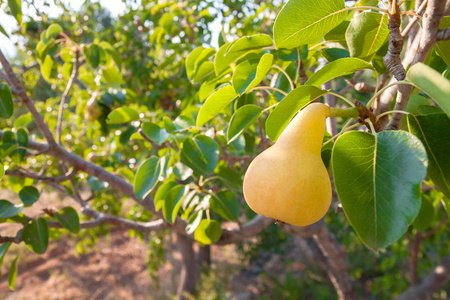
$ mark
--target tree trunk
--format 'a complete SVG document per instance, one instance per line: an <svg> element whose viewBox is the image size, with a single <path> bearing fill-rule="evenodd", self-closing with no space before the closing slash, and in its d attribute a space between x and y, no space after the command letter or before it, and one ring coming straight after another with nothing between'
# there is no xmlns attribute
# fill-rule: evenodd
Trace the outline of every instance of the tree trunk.
<svg viewBox="0 0 450 300"><path fill-rule="evenodd" d="M180 251L181 257L181 265L182 265L179 282L177 290L177 294L176 299L181 300L186 299L185 294L189 294L194 295L197 279L195 255L192 245L192 241L184 235L177 233L176 236L176 248Z"/></svg>
<svg viewBox="0 0 450 300"><path fill-rule="evenodd" d="M204 246L200 246L198 256L198 261L197 259L198 265L198 269L197 267L199 275L203 270L205 268L209 268L211 264L211 247L208 245Z"/></svg>

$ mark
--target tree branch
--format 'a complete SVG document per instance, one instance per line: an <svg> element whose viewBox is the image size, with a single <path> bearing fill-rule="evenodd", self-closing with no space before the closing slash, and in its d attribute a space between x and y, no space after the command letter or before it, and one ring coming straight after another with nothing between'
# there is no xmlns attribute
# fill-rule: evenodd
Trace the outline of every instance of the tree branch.
<svg viewBox="0 0 450 300"><path fill-rule="evenodd" d="M450 278L450 254L442 258L439 265L429 274L417 285L409 288L403 294L396 298L396 300L418 300L425 299L430 296L435 292L439 290Z"/></svg>
<svg viewBox="0 0 450 300"><path fill-rule="evenodd" d="M75 62L74 66L73 71L69 79L65 90L61 98L61 101L58 114L57 124L56 131L57 139L60 145L62 144L61 136L62 132L62 123L64 108L65 105L71 89L75 81L78 76L79 66L79 52L78 49L75 53Z"/></svg>
<svg viewBox="0 0 450 300"><path fill-rule="evenodd" d="M442 29L438 30L437 34L436 35L437 41L443 41L450 40L450 27L449 27Z"/></svg>

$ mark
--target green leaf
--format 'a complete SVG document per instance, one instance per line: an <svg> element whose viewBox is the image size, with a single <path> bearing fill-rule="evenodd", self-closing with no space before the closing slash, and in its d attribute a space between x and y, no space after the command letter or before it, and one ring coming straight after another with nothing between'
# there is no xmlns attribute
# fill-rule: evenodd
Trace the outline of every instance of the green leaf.
<svg viewBox="0 0 450 300"><path fill-rule="evenodd" d="M23 209L23 204L17 204L15 205L10 202L6 200L0 200L0 219L4 218L8 218L13 217L19 214Z"/></svg>
<svg viewBox="0 0 450 300"><path fill-rule="evenodd" d="M202 219L203 215L203 210L200 210L190 215L188 220L188 224L186 227L186 233L190 235L191 234L195 232L195 231L198 227Z"/></svg>
<svg viewBox="0 0 450 300"><path fill-rule="evenodd" d="M218 52L217 52L214 60L214 64L215 74L219 75L223 72L229 69L231 64L240 58L245 56L250 53L258 53L263 50L258 50L244 49L240 51L234 51L230 53L228 50L232 45L238 41L236 41L232 43L227 43L220 47Z"/></svg>
<svg viewBox="0 0 450 300"><path fill-rule="evenodd" d="M175 223L176 217L177 215L183 201L182 201L188 190L188 186L178 185L174 187L167 193L163 208L163 215L166 220L171 224Z"/></svg>
<svg viewBox="0 0 450 300"><path fill-rule="evenodd" d="M25 127L29 124L34 120L31 114L32 113L27 113L23 115L22 115L15 120L14 124L14 128L17 129L22 128L20 127Z"/></svg>
<svg viewBox="0 0 450 300"><path fill-rule="evenodd" d="M450 40L445 40L447 41L441 41L437 42L436 46L435 46L438 53L448 66L450 66ZM450 16L444 16L439 26L439 29L443 29L449 27L450 27Z"/></svg>
<svg viewBox="0 0 450 300"><path fill-rule="evenodd" d="M122 75L121 74L117 67L113 66L108 66L110 67L106 67L102 68L102 73L103 79L104 79L109 83L116 86L121 84L123 81Z"/></svg>
<svg viewBox="0 0 450 300"><path fill-rule="evenodd" d="M181 161L191 168L195 172L199 173L206 176L214 171L219 159L219 148L216 142L211 138L204 135L198 135L193 138L188 138L184 141L180 156L181 157Z"/></svg>
<svg viewBox="0 0 450 300"><path fill-rule="evenodd" d="M322 68L311 76L305 84L306 85L319 86L323 84L328 81L337 77L348 75L360 70L367 69L374 69L372 65L363 60L356 58L342 58L329 63Z"/></svg>
<svg viewBox="0 0 450 300"><path fill-rule="evenodd" d="M346 133L337 139L332 154L332 165L336 190L348 220L365 245L375 251L388 246L398 240L405 232L420 210L421 196L420 184L426 175L427 161L426 151L420 140L413 135L403 131L385 131L374 135L367 133L354 131Z"/></svg>
<svg viewBox="0 0 450 300"><path fill-rule="evenodd" d="M343 58L347 58L351 56L350 55L349 53L346 49L338 48L329 48L322 51L325 58L330 62Z"/></svg>
<svg viewBox="0 0 450 300"><path fill-rule="evenodd" d="M415 63L407 72L406 79L414 84L421 89L433 99L443 110L450 117L450 101L448 101L450 97L450 81L441 76L439 73L426 65L422 63Z"/></svg>
<svg viewBox="0 0 450 300"><path fill-rule="evenodd" d="M39 199L40 195L39 191L34 187L32 186L26 186L22 188L23 189L19 192L19 196L22 202L24 203L25 207L31 206L34 203Z"/></svg>
<svg viewBox="0 0 450 300"><path fill-rule="evenodd" d="M43 77L46 81L49 81L51 79L51 75L53 66L53 60L51 56L50 55L46 55L44 60L40 67L40 70Z"/></svg>
<svg viewBox="0 0 450 300"><path fill-rule="evenodd" d="M227 133L228 144L232 142L240 136L246 128L247 128L261 116L262 112L262 108L252 104L248 104L250 105L245 105L239 108L233 115L230 121L229 127Z"/></svg>
<svg viewBox="0 0 450 300"><path fill-rule="evenodd" d="M0 118L7 119L9 119L12 115L14 111L14 103L13 105L12 95L8 85L4 84L5 83L0 83Z"/></svg>
<svg viewBox="0 0 450 300"><path fill-rule="evenodd" d="M435 209L431 200L428 195L424 195L423 194L421 207L418 215L414 222L414 226L417 230L425 232L431 225L434 219L435 215Z"/></svg>
<svg viewBox="0 0 450 300"><path fill-rule="evenodd" d="M17 276L18 268L17 262L19 258L19 256L17 256L13 261L10 268L8 277L8 281L9 287L11 290L15 290L15 284Z"/></svg>
<svg viewBox="0 0 450 300"><path fill-rule="evenodd" d="M103 181L98 178L94 176L88 176L87 180L87 184L88 184L90 188L96 192L99 192L108 187L109 185L107 182Z"/></svg>
<svg viewBox="0 0 450 300"><path fill-rule="evenodd" d="M32 221L24 227L22 234L23 239L28 248L29 248L34 252L38 254L43 254L47 250L48 244L48 225L46 220L42 218L38 218Z"/></svg>
<svg viewBox="0 0 450 300"><path fill-rule="evenodd" d="M225 166L221 166L219 167L218 168L217 175L219 178L221 180L227 185L232 188L238 189L242 189L242 179L240 174L231 168Z"/></svg>
<svg viewBox="0 0 450 300"><path fill-rule="evenodd" d="M407 126L409 131L421 140L427 151L429 161L428 174L433 181L446 196L450 199L450 119L446 114L438 113L438 114L416 115L407 115Z"/></svg>
<svg viewBox="0 0 450 300"><path fill-rule="evenodd" d="M281 10L276 19L274 26L274 39L277 48L294 48L304 44L311 44L319 41L327 33L345 20L347 13L345 10L345 0L329 0L325 2L318 0L290 0Z"/></svg>
<svg viewBox="0 0 450 300"><path fill-rule="evenodd" d="M186 69L187 75L189 80L192 80L198 69L203 62L204 62L211 56L215 53L215 49L213 48L208 48L200 47L195 49L190 53L186 59Z"/></svg>
<svg viewBox="0 0 450 300"><path fill-rule="evenodd" d="M75 209L71 207L63 207L59 212L55 212L54 214L57 219L61 224L62 225L71 232L74 233L78 233L80 229L80 224L79 217Z"/></svg>
<svg viewBox="0 0 450 300"><path fill-rule="evenodd" d="M62 31L63 33L63 29L59 24L53 23L46 29L43 42L46 44L50 40L57 37Z"/></svg>
<svg viewBox="0 0 450 300"><path fill-rule="evenodd" d="M211 209L225 219L232 221L237 221L239 214L239 204L237 199L235 193L228 191L222 191L216 194L211 194L212 197L209 199Z"/></svg>
<svg viewBox="0 0 450 300"><path fill-rule="evenodd" d="M230 84L225 86L218 89L212 94L208 97L203 105L200 110L197 117L196 124L198 128L202 126L211 119L219 113L228 105L238 96L234 89Z"/></svg>
<svg viewBox="0 0 450 300"><path fill-rule="evenodd" d="M219 222L218 222L214 220L209 220L203 219L200 223L195 231L194 238L195 236L196 241L203 245L207 245L214 244L219 239L221 234L222 234L222 230Z"/></svg>
<svg viewBox="0 0 450 300"><path fill-rule="evenodd" d="M264 54L259 61L253 60L246 61L238 65L235 70L233 76L232 80L234 89L235 89L236 93L241 94L249 92L253 88L259 85L259 84L266 76L272 66L273 60L273 54Z"/></svg>
<svg viewBox="0 0 450 300"><path fill-rule="evenodd" d="M158 145L161 146L170 136L170 135L165 128L161 128L157 125L153 123L149 122L146 122L142 124L142 132L153 141Z"/></svg>
<svg viewBox="0 0 450 300"><path fill-rule="evenodd" d="M352 57L366 58L375 54L387 40L389 36L388 21L388 14L383 14L375 12L364 12L359 14L351 20L350 24L346 32L346 40Z"/></svg>
<svg viewBox="0 0 450 300"><path fill-rule="evenodd" d="M265 34L254 34L256 35L242 37L237 40L233 43L231 45L226 51L225 55L230 55L236 53L240 53L246 51L268 47L273 45L273 40L269 35Z"/></svg>
<svg viewBox="0 0 450 300"><path fill-rule="evenodd" d="M321 151L321 157L324 164L327 169L329 169L331 160L332 151L334 144L333 140L332 142L327 143L327 144L322 146ZM327 142L328 141L332 138L330 134L326 131L324 135L323 143Z"/></svg>
<svg viewBox="0 0 450 300"><path fill-rule="evenodd" d="M7 242L7 243L0 244L0 277L1 275L1 269L4 257L7 251L12 243L11 242Z"/></svg>
<svg viewBox="0 0 450 300"><path fill-rule="evenodd" d="M0 33L4 34L8 39L9 37L9 36L0 23Z"/></svg>
<svg viewBox="0 0 450 300"><path fill-rule="evenodd" d="M135 109L127 107L120 107L110 112L108 116L107 121L109 124L120 124L132 121L138 120L140 119L139 114Z"/></svg>
<svg viewBox="0 0 450 300"><path fill-rule="evenodd" d="M8 0L8 5L10 9L12 14L19 24L23 23L22 22L22 5L21 0Z"/></svg>
<svg viewBox="0 0 450 300"><path fill-rule="evenodd" d="M167 181L159 187L156 193L154 198L154 202L155 210L158 211L163 207L166 199L167 195L171 189L177 185L178 184L174 181Z"/></svg>
<svg viewBox="0 0 450 300"><path fill-rule="evenodd" d="M145 198L152 190L158 181L159 177L161 176L163 161L157 157L154 156L146 160L139 168L137 172L135 177L134 188L136 196L141 200Z"/></svg>
<svg viewBox="0 0 450 300"><path fill-rule="evenodd" d="M345 20L342 22L336 27L329 32L324 36L324 40L332 42L336 42L341 44L344 48L348 48L346 43L345 34L348 27L351 21Z"/></svg>
<svg viewBox="0 0 450 300"><path fill-rule="evenodd" d="M5 173L4 169L4 165L0 162L0 181L2 179Z"/></svg>
<svg viewBox="0 0 450 300"><path fill-rule="evenodd" d="M97 68L100 62L101 51L99 46L95 44L92 44L88 47L84 47L84 52L86 59L86 60L93 68Z"/></svg>
<svg viewBox="0 0 450 300"><path fill-rule="evenodd" d="M312 101L323 95L329 93L314 86L303 85L298 87L289 93L278 105L275 110L271 112L266 122L266 130L267 134L272 141L276 141L281 133L289 123L293 117L299 110Z"/></svg>
<svg viewBox="0 0 450 300"><path fill-rule="evenodd" d="M196 71L196 72L192 81L195 83L195 82L199 82L203 80L209 76L214 73L214 65L212 62L206 61L202 63L201 64Z"/></svg>

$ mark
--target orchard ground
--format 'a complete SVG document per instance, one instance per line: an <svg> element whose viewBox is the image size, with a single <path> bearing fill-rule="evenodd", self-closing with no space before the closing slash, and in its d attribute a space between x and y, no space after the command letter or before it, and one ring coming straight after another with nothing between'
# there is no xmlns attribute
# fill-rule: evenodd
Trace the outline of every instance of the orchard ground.
<svg viewBox="0 0 450 300"><path fill-rule="evenodd" d="M153 280L145 263L148 259L148 249L145 243L135 238L130 238L127 230L115 229L106 236L101 237L92 249L83 254L76 251L77 236L68 233L57 241L49 240L49 249L44 255L38 255L32 252L23 244L13 245L6 256L1 270L0 285L0 299L10 300L29 299L41 300L58 299L167 299L175 297L180 269L181 255L171 241L172 236L166 235L165 261L157 273L158 281ZM203 274L199 297L203 299L212 299L218 296L222 299L260 299L263 295L272 299L272 293L277 292L277 286L281 286L290 279L286 275L297 277L302 276L307 266L301 247L294 247L286 258L276 254L264 253L255 261L250 262L242 257L237 250L237 244L227 246L212 246L211 253L213 260L211 272ZM8 273L10 264L15 256L17 253L20 257L15 291L11 291L8 286ZM47 198L53 207L58 208L75 204L68 198L60 202L58 193L42 194ZM48 201L39 201L30 208L25 208L26 215L35 216L41 213L44 207L39 205ZM13 235L17 230L17 224L3 223L0 227L0 232L5 235ZM0 191L0 198L20 201L15 194L9 191ZM332 290L331 283L327 283L325 288ZM288 272L284 269L289 261ZM274 280L276 286L271 285Z"/></svg>

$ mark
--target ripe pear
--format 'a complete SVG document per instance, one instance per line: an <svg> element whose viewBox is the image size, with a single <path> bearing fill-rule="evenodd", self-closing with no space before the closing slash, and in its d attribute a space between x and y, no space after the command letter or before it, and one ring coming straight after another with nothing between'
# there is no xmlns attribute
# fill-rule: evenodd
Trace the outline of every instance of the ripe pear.
<svg viewBox="0 0 450 300"><path fill-rule="evenodd" d="M306 226L317 222L325 215L331 204L332 191L329 176L321 157L321 148L325 131L326 118L330 116L330 110L328 106L320 103L314 103L309 105L296 115L282 133L275 144L256 157L251 163L245 175L243 189L246 201L252 210L259 214L297 226Z"/></svg>

